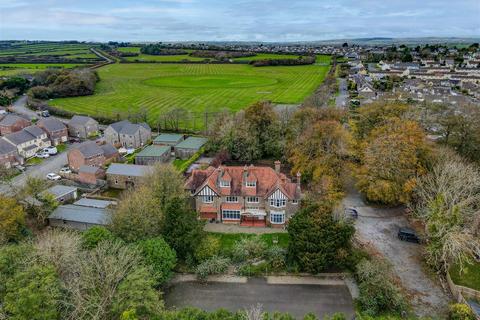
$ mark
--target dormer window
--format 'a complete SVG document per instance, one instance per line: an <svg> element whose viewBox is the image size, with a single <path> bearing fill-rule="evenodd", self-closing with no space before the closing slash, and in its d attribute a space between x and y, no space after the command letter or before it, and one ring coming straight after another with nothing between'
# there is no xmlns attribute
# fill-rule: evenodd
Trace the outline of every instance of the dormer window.
<svg viewBox="0 0 480 320"><path fill-rule="evenodd" d="M246 187L256 187L256 181L246 181Z"/></svg>
<svg viewBox="0 0 480 320"><path fill-rule="evenodd" d="M220 187L230 187L230 182L228 181L220 180Z"/></svg>

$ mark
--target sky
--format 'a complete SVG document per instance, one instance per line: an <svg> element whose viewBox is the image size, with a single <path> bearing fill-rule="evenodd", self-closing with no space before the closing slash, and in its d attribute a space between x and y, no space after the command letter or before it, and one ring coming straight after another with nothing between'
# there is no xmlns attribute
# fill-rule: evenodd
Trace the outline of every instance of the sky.
<svg viewBox="0 0 480 320"><path fill-rule="evenodd" d="M480 0L300 0L86 0L0 0L0 39L107 41L261 41L269 42L304 41L377 37L480 37Z"/></svg>

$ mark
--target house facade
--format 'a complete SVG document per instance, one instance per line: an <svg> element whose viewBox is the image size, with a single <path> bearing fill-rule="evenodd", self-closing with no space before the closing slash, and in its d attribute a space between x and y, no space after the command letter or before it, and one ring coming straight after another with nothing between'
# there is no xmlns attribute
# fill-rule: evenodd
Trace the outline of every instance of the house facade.
<svg viewBox="0 0 480 320"><path fill-rule="evenodd" d="M73 148L68 152L67 157L69 166L72 170L77 171L83 166L89 166L102 167L107 164L118 158L119 155L117 150L111 145L107 143L99 146L96 142L92 141L86 141Z"/></svg>
<svg viewBox="0 0 480 320"><path fill-rule="evenodd" d="M86 139L97 134L99 130L98 122L92 118L87 116L83 116L75 115L68 123L67 128L68 126L68 131L69 135L73 137L77 137L82 139Z"/></svg>
<svg viewBox="0 0 480 320"><path fill-rule="evenodd" d="M275 168L250 166L221 166L217 168L210 167L204 170L193 170L185 185L193 198L195 208L199 214L200 218L228 223L239 224L243 226L276 227L284 227L299 208L301 196L300 174L297 175L297 182L293 182L284 174L280 172L280 162L276 161Z"/></svg>
<svg viewBox="0 0 480 320"><path fill-rule="evenodd" d="M17 115L13 114L8 114L4 116L0 116L0 135L4 135L16 132L22 130L22 129L31 125L31 123L29 120Z"/></svg>
<svg viewBox="0 0 480 320"><path fill-rule="evenodd" d="M51 143L48 137L46 132L39 127L34 125L25 128L22 130L5 136L4 139L9 142L17 148L18 154L24 158L29 158L34 156L37 151L46 147L51 146Z"/></svg>
<svg viewBox="0 0 480 320"><path fill-rule="evenodd" d="M15 146L6 140L2 138L0 138L0 164L1 166L5 166L6 168L10 168L16 164L19 163L21 164L23 159L19 156L17 149Z"/></svg>
<svg viewBox="0 0 480 320"><path fill-rule="evenodd" d="M151 138L151 128L145 123L138 124L134 124L127 120L122 120L124 121L117 122L110 125L104 130L105 139L107 142L117 147L132 148L138 148L147 144Z"/></svg>
<svg viewBox="0 0 480 320"><path fill-rule="evenodd" d="M48 118L46 119L41 119L37 125L41 128L47 133L48 137L53 145L55 146L59 144L67 141L68 137L68 130L66 126L59 120L54 118Z"/></svg>

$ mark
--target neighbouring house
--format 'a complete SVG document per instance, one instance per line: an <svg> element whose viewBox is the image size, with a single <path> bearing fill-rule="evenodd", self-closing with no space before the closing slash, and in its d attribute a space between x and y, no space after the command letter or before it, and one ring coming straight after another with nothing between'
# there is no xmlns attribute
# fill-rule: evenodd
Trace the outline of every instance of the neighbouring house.
<svg viewBox="0 0 480 320"><path fill-rule="evenodd" d="M108 209L71 204L66 205L61 205L56 208L48 218L49 225L53 227L57 227L70 228L81 231L86 230L94 226L101 226L109 224L111 217L111 215Z"/></svg>
<svg viewBox="0 0 480 320"><path fill-rule="evenodd" d="M112 163L109 167L106 172L107 182L109 187L119 189L124 189L131 188L141 183L143 179L147 176L151 168L150 166L127 164Z"/></svg>
<svg viewBox="0 0 480 320"><path fill-rule="evenodd" d="M78 188L76 187L60 185L55 185L44 191L39 195L41 196L45 196L43 195L49 194L53 195L54 199L59 202L61 203L68 202L75 200L78 198Z"/></svg>
<svg viewBox="0 0 480 320"><path fill-rule="evenodd" d="M68 138L68 130L66 126L59 120L55 118L45 118L47 119L42 119L38 121L37 125L41 128L47 133L48 137L54 146L66 142Z"/></svg>
<svg viewBox="0 0 480 320"><path fill-rule="evenodd" d="M91 166L102 167L107 164L119 158L119 154L117 149L108 143L100 145L93 141L86 141L81 143L70 150L67 155L68 163L69 167L74 171L78 171L80 167L84 165Z"/></svg>
<svg viewBox="0 0 480 320"><path fill-rule="evenodd" d="M145 148L135 156L135 164L140 165L152 165L158 162L166 162L170 159L171 147L169 146L150 145Z"/></svg>
<svg viewBox="0 0 480 320"><path fill-rule="evenodd" d="M77 137L82 139L86 139L93 136L97 135L99 130L98 122L93 118L86 116L76 115L71 118L67 125L69 135L73 137Z"/></svg>
<svg viewBox="0 0 480 320"><path fill-rule="evenodd" d="M174 146L175 156L178 158L183 159L187 159L194 155L195 153L199 151L202 146L205 145L208 140L207 138L199 137L188 137L188 138L178 144Z"/></svg>
<svg viewBox="0 0 480 320"><path fill-rule="evenodd" d="M111 144L117 147L121 146L125 148L138 148L147 144L151 138L151 130L147 123L134 124L127 120L123 120L112 124L107 127L104 132L105 140Z"/></svg>
<svg viewBox="0 0 480 320"><path fill-rule="evenodd" d="M13 114L8 114L4 116L0 116L0 135L4 135L16 132L22 130L22 129L31 125L31 121L23 117Z"/></svg>
<svg viewBox="0 0 480 320"><path fill-rule="evenodd" d="M185 187L190 193L194 200L196 209L202 219L216 220L225 223L233 223L245 226L261 226L284 227L292 215L298 210L301 196L300 174L298 174L296 183L292 182L286 175L280 172L280 161L275 161L275 170L269 167L245 166L221 166L217 168L211 167L204 170L194 169L186 182Z"/></svg>
<svg viewBox="0 0 480 320"><path fill-rule="evenodd" d="M46 147L51 146L51 142L48 138L47 133L37 126L33 125L25 128L20 131L6 135L3 138L12 144L16 147L19 155L25 158L29 158L34 156L37 151Z"/></svg>
<svg viewBox="0 0 480 320"><path fill-rule="evenodd" d="M101 168L93 166L87 165L82 165L78 170L78 174L76 175L75 180L81 183L92 185L97 185L98 180L100 179L104 179L105 177L105 172L106 171Z"/></svg>
<svg viewBox="0 0 480 320"><path fill-rule="evenodd" d="M1 138L0 139L0 165L2 165L6 167L6 168L10 168L17 164L22 164L24 159L19 156L17 148L12 144L5 139Z"/></svg>
<svg viewBox="0 0 480 320"><path fill-rule="evenodd" d="M153 141L153 145L161 145L172 146L172 147L184 140L184 135L180 134L176 134L162 133L163 134L159 134Z"/></svg>

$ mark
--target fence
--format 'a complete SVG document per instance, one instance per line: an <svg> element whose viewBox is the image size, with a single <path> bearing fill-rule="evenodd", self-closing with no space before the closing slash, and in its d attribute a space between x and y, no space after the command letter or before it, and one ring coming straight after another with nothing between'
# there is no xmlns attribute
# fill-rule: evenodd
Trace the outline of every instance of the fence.
<svg viewBox="0 0 480 320"><path fill-rule="evenodd" d="M477 301L480 301L480 291L479 291L469 288L463 286L457 285L452 281L450 276L448 272L447 275L447 283L449 287L452 294L457 302L469 305L466 299L467 298L473 299ZM476 314L476 316L477 320L480 320L480 315Z"/></svg>

